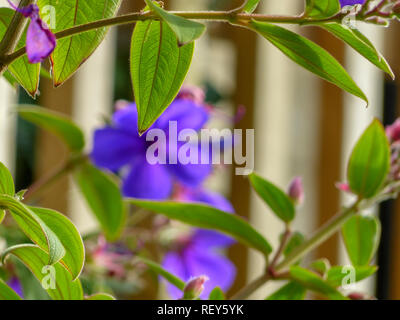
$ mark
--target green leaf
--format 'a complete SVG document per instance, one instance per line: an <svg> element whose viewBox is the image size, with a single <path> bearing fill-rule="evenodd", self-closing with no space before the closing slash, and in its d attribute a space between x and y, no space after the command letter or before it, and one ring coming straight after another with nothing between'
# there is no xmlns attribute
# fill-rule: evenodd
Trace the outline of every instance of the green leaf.
<svg viewBox="0 0 400 320"><path fill-rule="evenodd" d="M329 18L335 15L340 12L341 6L339 0L306 0L306 9L304 15L304 17L312 18L317 19Z"/></svg>
<svg viewBox="0 0 400 320"><path fill-rule="evenodd" d="M305 239L304 235L299 232L295 232L290 238L283 252L284 256L288 256L291 252L303 243Z"/></svg>
<svg viewBox="0 0 400 320"><path fill-rule="evenodd" d="M366 130L361 137L354 148L348 164L347 175L350 187L353 192L364 198L370 198L376 195L381 188L388 174L390 167L390 145L382 125L376 118Z"/></svg>
<svg viewBox="0 0 400 320"><path fill-rule="evenodd" d="M97 300L108 301L117 300L114 297L108 294L102 293L98 293L87 297L85 297L85 300Z"/></svg>
<svg viewBox="0 0 400 320"><path fill-rule="evenodd" d="M131 75L138 112L138 128L140 134L144 133L164 111L170 104L176 96L185 78L190 66L194 49L194 42L182 46L178 46L175 34L166 22L151 20L137 23L133 34L131 48Z"/></svg>
<svg viewBox="0 0 400 320"><path fill-rule="evenodd" d="M145 0L146 3L154 13L160 17L164 22L166 22L176 35L177 38L180 45L184 45L189 43L199 38L204 32L206 28L204 24L203 24L174 15L168 12L156 5L153 1L149 0Z"/></svg>
<svg viewBox="0 0 400 320"><path fill-rule="evenodd" d="M0 207L7 208L21 229L26 235L30 239L38 245L42 249L49 253L49 259L48 264L54 264L63 258L66 252L65 249L60 240L57 236L39 216L26 206L11 196L4 195L0 195Z"/></svg>
<svg viewBox="0 0 400 320"><path fill-rule="evenodd" d="M85 143L84 139L84 135L80 128L76 125L66 116L62 114L54 112L44 108L35 106L18 106L17 111L22 118L55 135L65 143L71 151L81 151L84 147Z"/></svg>
<svg viewBox="0 0 400 320"><path fill-rule="evenodd" d="M253 21L249 24L251 29L259 33L279 49L289 58L304 68L326 80L334 84L340 88L362 99L368 103L368 99L347 72L336 59L323 48L311 41L293 32L278 26L261 22Z"/></svg>
<svg viewBox="0 0 400 320"><path fill-rule="evenodd" d="M212 300L216 301L219 300L226 300L225 294L224 293L220 287L215 287L211 292L208 300Z"/></svg>
<svg viewBox="0 0 400 320"><path fill-rule="evenodd" d="M295 216L295 208L292 200L288 196L288 195L279 188L256 174L252 173L249 177L251 183L254 189L270 208L279 218L285 222L289 222L293 220Z"/></svg>
<svg viewBox="0 0 400 320"><path fill-rule="evenodd" d="M110 174L101 171L89 163L85 163L78 167L74 174L75 179L79 187L89 206L99 222L101 227L105 234L108 241L113 241L117 240L124 226L126 218L126 211L123 203L123 199L119 187Z"/></svg>
<svg viewBox="0 0 400 320"><path fill-rule="evenodd" d="M51 57L53 81L55 86L59 86L75 73L75 72L92 54L104 39L109 29L104 27L95 30L82 33L69 37L62 38L57 40L57 45ZM73 0L65 0L61 1L55 0L39 0L38 5L41 9L49 5L54 6L56 14L56 27L52 32L57 32L77 26L103 19L114 17L118 11L121 0L87 0L83 1Z"/></svg>
<svg viewBox="0 0 400 320"><path fill-rule="evenodd" d="M5 165L1 162L0 163L0 194L6 194L4 195L14 196L15 192L14 183L13 178L10 172Z"/></svg>
<svg viewBox="0 0 400 320"><path fill-rule="evenodd" d="M227 213L206 205L189 203L165 202L146 201L133 199L128 200L139 207L140 207L163 215L171 219L180 221L193 226L201 228L215 230L228 234L246 245L258 250L266 256L273 250L270 245L264 237L260 234L251 226L241 218L235 215Z"/></svg>
<svg viewBox="0 0 400 320"><path fill-rule="evenodd" d="M266 298L266 300L304 300L307 291L305 287L304 287L300 284L294 281L291 281Z"/></svg>
<svg viewBox="0 0 400 320"><path fill-rule="evenodd" d="M61 261L61 262L72 275L74 279L78 278L84 266L85 254L84 245L80 233L72 222L64 216L58 212L50 209L31 207L28 208L33 211L57 236L60 240L66 251L64 256Z"/></svg>
<svg viewBox="0 0 400 320"><path fill-rule="evenodd" d="M9 65L8 69L12 75L13 78L33 97L35 97L38 90L41 64L40 63L34 64L30 64L26 55L22 56ZM9 8L0 8L0 39L2 39L14 15L15 11ZM19 49L25 47L26 35L26 29L21 38L21 39L16 48ZM8 77L10 80L12 79Z"/></svg>
<svg viewBox="0 0 400 320"><path fill-rule="evenodd" d="M372 259L379 245L381 229L379 220L375 217L358 215L349 219L342 227L342 234L349 257L354 266L361 266L368 265Z"/></svg>
<svg viewBox="0 0 400 320"><path fill-rule="evenodd" d="M332 286L337 287L342 286L344 278L349 276L349 271L352 272L348 268L341 266L333 266L328 272L327 276L327 280ZM358 282L369 277L374 274L377 270L378 268L375 266L356 266L358 267L354 267L354 277L355 275L354 281Z"/></svg>
<svg viewBox="0 0 400 320"><path fill-rule="evenodd" d="M310 264L310 268L312 269L324 277L328 271L331 267L330 263L328 259L322 258L324 259L321 259L314 261Z"/></svg>
<svg viewBox="0 0 400 320"><path fill-rule="evenodd" d="M343 24L335 23L331 23L327 24L319 24L319 26L325 29L349 45L360 54L381 70L388 73L394 80L395 76L391 68L385 59L377 50L374 46L359 30L351 28Z"/></svg>
<svg viewBox="0 0 400 320"><path fill-rule="evenodd" d="M7 300L21 300L21 297L4 282L0 278L0 301Z"/></svg>
<svg viewBox="0 0 400 320"><path fill-rule="evenodd" d="M185 282L179 278L169 272L163 268L163 267L156 263L143 257L138 257L139 260L146 264L149 268L151 270L165 279L170 283L180 290L183 291L185 287Z"/></svg>
<svg viewBox="0 0 400 320"><path fill-rule="evenodd" d="M325 281L320 277L316 274L308 270L298 266L292 266L290 269L290 273L293 280L310 290L316 292L325 296L332 300L349 300L344 296L335 288Z"/></svg>
<svg viewBox="0 0 400 320"><path fill-rule="evenodd" d="M256 9L260 1L261 0L246 0L246 2L243 9L244 12L249 14L254 12Z"/></svg>
<svg viewBox="0 0 400 320"><path fill-rule="evenodd" d="M51 268L49 268L48 263L49 257L47 253L35 245L19 245L7 249L3 255L3 260L10 254L15 256L22 261L39 281L43 284L49 285L52 279L51 275L55 276L54 283L55 287L53 290L50 286L46 291L53 300L83 300L83 291L79 279L73 281L71 275L59 262L53 265L54 269L54 273L52 274Z"/></svg>

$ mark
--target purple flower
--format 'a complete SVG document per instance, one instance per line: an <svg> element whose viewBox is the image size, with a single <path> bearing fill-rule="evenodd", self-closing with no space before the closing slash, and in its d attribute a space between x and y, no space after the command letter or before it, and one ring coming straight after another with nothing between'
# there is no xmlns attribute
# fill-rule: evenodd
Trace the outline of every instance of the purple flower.
<svg viewBox="0 0 400 320"><path fill-rule="evenodd" d="M365 0L340 0L340 3L342 7L347 6L352 6L358 4L359 4L363 5L365 2Z"/></svg>
<svg viewBox="0 0 400 320"><path fill-rule="evenodd" d="M23 8L19 8L14 5L10 0L8 1L12 7L26 17L31 19L31 21L27 33L26 48L28 59L30 63L38 63L49 57L54 50L56 45L56 38L54 34L49 30L48 26L44 23L40 17L39 12L39 7L35 4L33 4Z"/></svg>
<svg viewBox="0 0 400 320"><path fill-rule="evenodd" d="M213 288L219 286L224 291L229 289L235 279L236 271L235 267L232 262L218 251L225 249L234 243L233 239L227 236L211 230L196 229L191 235L179 239L179 244L175 250L166 254L162 263L164 268L187 282L194 277L206 276L209 279L205 285L204 290L200 296L202 299L207 298ZM201 190L194 191L184 190L179 196L179 200L193 202L199 202L208 204L224 211L233 213L233 207L227 200L218 194L212 192ZM167 289L170 296L175 299L182 298L182 293L175 286L168 284Z"/></svg>
<svg viewBox="0 0 400 320"><path fill-rule="evenodd" d="M22 286L18 278L14 277L12 277L7 283L9 287L15 291L22 299L23 297L23 291Z"/></svg>
<svg viewBox="0 0 400 320"><path fill-rule="evenodd" d="M137 125L137 112L135 104L130 104L119 110L114 114L111 125L94 132L94 145L91 157L96 166L114 171L124 171L123 168L128 168L123 176L123 184L122 189L124 196L144 199L161 200L169 198L172 194L174 184L178 183L190 187L195 187L201 184L209 175L212 169L212 164L182 164L178 160L176 164L168 159L178 154L182 144L173 139L169 139L170 133L170 122L175 121L178 135L183 129L192 129L198 132L210 118L204 107L189 99L176 99L150 129L158 129L165 133L166 139L166 145L158 152L165 153L167 160L165 164L156 163L151 165L147 156L147 149L156 142L146 140L146 134L139 137ZM169 144L169 140L176 141L176 149ZM197 147L200 155L200 143Z"/></svg>

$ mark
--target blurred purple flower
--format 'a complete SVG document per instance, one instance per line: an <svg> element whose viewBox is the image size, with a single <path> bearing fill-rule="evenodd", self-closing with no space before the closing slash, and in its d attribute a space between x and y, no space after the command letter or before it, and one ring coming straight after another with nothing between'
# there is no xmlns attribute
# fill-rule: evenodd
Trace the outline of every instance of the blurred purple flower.
<svg viewBox="0 0 400 320"><path fill-rule="evenodd" d="M179 241L177 249L166 254L162 263L164 268L187 282L194 277L205 276L209 279L205 285L205 289L200 296L202 299L207 298L211 291L218 285L224 291L230 288L236 276L236 269L232 262L218 251L225 249L233 244L234 240L227 236L211 230L196 229L190 236L182 237ZM183 190L177 199L183 201L204 203L210 205L227 212L233 213L233 207L227 200L220 195L215 193L203 190ZM174 299L182 298L182 292L172 285L168 284L167 289L170 296Z"/></svg>
<svg viewBox="0 0 400 320"><path fill-rule="evenodd" d="M16 6L9 0L8 1L12 7L26 17L31 19L31 21L27 32L26 47L27 56L30 63L38 63L42 61L49 56L54 50L56 46L56 38L54 34L50 31L48 27L43 21L40 17L39 12L39 7L35 4L30 5L26 7L20 8Z"/></svg>
<svg viewBox="0 0 400 320"><path fill-rule="evenodd" d="M14 277L12 277L7 283L8 286L12 289L22 298L24 297L23 292L22 286L18 278Z"/></svg>
<svg viewBox="0 0 400 320"><path fill-rule="evenodd" d="M340 0L340 3L342 7L346 6L350 6L358 4L364 4L366 0Z"/></svg>
<svg viewBox="0 0 400 320"><path fill-rule="evenodd" d="M138 135L136 106L134 103L121 108L114 114L111 125L95 131L94 138L94 145L91 157L96 166L114 171L127 167L129 172L123 176L123 184L122 189L124 196L144 199L161 200L169 198L172 194L174 183L179 183L186 186L195 187L199 185L211 174L212 164L180 164L170 164L167 159L167 164L150 164L146 158L146 154L149 147L154 141L146 141L146 135L142 136ZM182 98L174 101L154 124L150 129L159 129L164 132L168 142L169 138L169 127L170 121L175 121L177 125L177 134L186 129L200 130L209 119L209 115L203 106L190 99ZM177 141L177 151L167 145L163 151L168 159L179 151L182 144Z"/></svg>

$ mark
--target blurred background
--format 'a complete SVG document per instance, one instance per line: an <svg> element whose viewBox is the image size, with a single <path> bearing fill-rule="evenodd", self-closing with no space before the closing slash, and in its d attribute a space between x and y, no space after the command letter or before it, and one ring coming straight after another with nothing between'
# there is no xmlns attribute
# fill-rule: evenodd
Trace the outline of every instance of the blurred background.
<svg viewBox="0 0 400 320"><path fill-rule="evenodd" d="M258 173L285 189L294 176L302 176L305 184L306 200L297 216L294 228L302 231L306 236L333 216L348 199L340 195L334 183L345 180L346 161L356 140L373 118L377 117L387 124L393 122L400 110L400 82L393 81L328 33L311 27L290 27L322 45L342 62L370 99L368 110L363 102L298 67L263 39L246 30L219 23L208 23L208 31L197 44L194 61L185 83L203 87L207 94L207 101L233 115L239 106L246 106L246 115L236 128L255 129L256 139L255 168ZM76 74L60 88L54 89L50 81L42 78L39 97L35 102L22 90L16 91L0 78L0 159L13 171L18 190L27 188L31 183L61 162L67 154L57 139L36 129L10 112L10 108L17 103L37 104L70 115L85 130L89 151L93 129L102 125L104 117L112 114L114 102L119 99L133 100L128 63L132 25L111 29L104 43ZM400 231L399 202L389 202L374 210L382 219L383 233L378 258L379 271L374 279L362 282L362 289L382 299L400 299ZM232 202L238 214L246 218L276 247L282 226L250 189L247 178L234 175L234 170L217 170L212 187L225 194ZM48 191L40 204L67 213L84 233L93 230L96 226L86 206L69 179L65 178ZM360 28L384 54L396 74L400 79L400 23L393 23L390 28L361 25ZM263 272L262 257L247 251L243 246L235 245L228 254L238 269L238 277L232 290L236 291ZM168 9L191 10L225 10L239 6L242 0L163 0ZM332 264L346 264L347 260L340 237L336 236L328 241L307 259L327 257ZM302 12L304 0L264 0L259 12L275 14L298 14ZM124 0L121 14L142 9L143 0ZM265 297L277 284L268 284L255 298ZM0 0L0 5L5 6L6 0Z"/></svg>

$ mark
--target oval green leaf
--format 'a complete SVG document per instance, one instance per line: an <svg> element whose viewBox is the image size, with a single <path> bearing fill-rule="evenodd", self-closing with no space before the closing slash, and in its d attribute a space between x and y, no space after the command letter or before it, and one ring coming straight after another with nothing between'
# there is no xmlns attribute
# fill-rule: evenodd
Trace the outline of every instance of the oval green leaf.
<svg viewBox="0 0 400 320"><path fill-rule="evenodd" d="M9 255L13 255L20 259L40 282L44 284L49 285L52 279L52 274L55 278L53 283L55 287L50 286L46 291L53 300L83 300L83 290L79 279L73 281L72 276L59 262L49 268L48 263L49 257L47 253L35 245L19 245L7 249L3 255L3 260Z"/></svg>
<svg viewBox="0 0 400 320"><path fill-rule="evenodd" d="M138 129L140 134L144 133L164 111L170 104L176 96L185 78L190 66L194 50L194 42L179 47L175 34L166 22L162 22L153 20L148 21L138 22L133 33L131 48L131 74L138 114Z"/></svg>
<svg viewBox="0 0 400 320"><path fill-rule="evenodd" d="M171 219L180 221L193 226L201 228L219 231L229 235L241 242L259 251L267 257L272 250L270 245L264 237L260 234L251 226L241 218L235 215L227 213L206 205L186 203L168 202L158 202L129 199L129 201L137 206L163 215Z"/></svg>
<svg viewBox="0 0 400 320"><path fill-rule="evenodd" d="M316 274L308 270L298 266L292 266L290 269L290 274L293 280L309 290L316 292L332 300L349 300L344 296L335 288L325 281L320 277Z"/></svg>
<svg viewBox="0 0 400 320"><path fill-rule="evenodd" d="M351 218L342 226L342 235L350 260L354 266L361 266L368 265L372 259L378 247L380 239L381 230L379 220L375 217L357 215Z"/></svg>
<svg viewBox="0 0 400 320"><path fill-rule="evenodd" d="M336 287L343 286L343 280L345 280L345 277L348 277L350 272L354 272L354 281L358 282L367 278L371 276L379 269L375 266L357 266L352 270L348 268L341 266L335 266L328 270L327 280L332 286Z"/></svg>
<svg viewBox="0 0 400 320"><path fill-rule="evenodd" d="M10 80L15 79L26 91L30 95L35 98L38 90L41 64L40 63L34 64L30 64L26 55L24 55L13 62L9 65L8 70L12 75L12 78L8 77ZM9 8L0 8L0 39L2 39L15 13L15 11ZM26 30L25 30L16 48L19 49L25 47L26 35Z"/></svg>
<svg viewBox="0 0 400 320"><path fill-rule="evenodd" d="M319 26L324 29L325 29L349 45L360 54L368 60L377 67L388 74L389 74L394 80L395 76L391 68L385 59L374 46L359 30L351 28L343 24L335 23L331 23L327 24L320 24Z"/></svg>
<svg viewBox="0 0 400 320"><path fill-rule="evenodd" d="M52 133L62 140L71 151L81 151L84 147L85 143L84 139L84 135L81 129L75 124L67 116L41 107L33 106L21 106L17 108L17 110L20 116L24 119L34 124L43 129Z"/></svg>
<svg viewBox="0 0 400 320"><path fill-rule="evenodd" d="M179 45L184 45L189 43L199 38L204 33L205 29L205 25L194 21L183 18L179 16L174 15L156 5L153 1L149 0L145 0L146 3L152 11L160 17L164 21L165 21L174 32L175 33L179 43Z"/></svg>
<svg viewBox="0 0 400 320"><path fill-rule="evenodd" d="M6 194L4 195L14 196L15 192L15 190L13 178L10 172L6 166L1 162L0 163L0 194Z"/></svg>
<svg viewBox="0 0 400 320"><path fill-rule="evenodd" d="M289 58L304 68L326 80L334 84L340 88L362 99L368 104L368 100L366 96L346 71L336 59L323 48L298 34L278 26L262 22L252 21L249 26L253 30L260 34L285 54Z"/></svg>
<svg viewBox="0 0 400 320"><path fill-rule="evenodd" d="M108 28L98 28L98 29L63 38L57 40L57 45L51 57L53 81L55 86L59 86L75 73L76 70L86 61L105 38ZM49 0L38 0L38 6L42 9L48 6L52 6L55 10L55 27L52 31L56 33L76 26L85 24L99 20L114 17L118 11L121 0L86 0L82 1L76 0L65 0L61 1Z"/></svg>
<svg viewBox="0 0 400 320"><path fill-rule="evenodd" d="M303 286L295 281L291 281L266 298L266 300L304 300L306 293L307 289Z"/></svg>
<svg viewBox="0 0 400 320"><path fill-rule="evenodd" d="M375 119L365 131L357 143L352 152L348 165L347 176L351 190L362 198L370 198L377 194L382 186L388 174L390 167L390 146L382 124L376 119Z"/></svg>
<svg viewBox="0 0 400 320"><path fill-rule="evenodd" d="M279 188L273 184L254 173L249 176L250 181L252 185L255 190L264 201L277 216L279 218L285 222L289 222L293 220L295 216L295 208L293 202L284 191Z"/></svg>
<svg viewBox="0 0 400 320"><path fill-rule="evenodd" d="M58 237L66 251L64 256L60 262L63 264L72 275L74 279L78 278L84 266L85 254L83 241L79 232L73 223L63 215L56 211L50 209L33 207L28 208L33 211Z"/></svg>
<svg viewBox="0 0 400 320"><path fill-rule="evenodd" d="M305 17L316 19L322 19L331 17L340 12L341 6L339 0L306 0L306 7L305 11L304 16Z"/></svg>
<svg viewBox="0 0 400 320"><path fill-rule="evenodd" d="M89 163L83 163L74 173L74 177L87 203L99 222L101 227L105 234L108 241L113 241L117 240L125 224L126 212L124 205L122 196L119 187L110 174L101 171Z"/></svg>
<svg viewBox="0 0 400 320"><path fill-rule="evenodd" d="M243 7L243 10L244 12L249 14L254 12L257 8L257 7L260 2L260 0L246 0L246 2Z"/></svg>
<svg viewBox="0 0 400 320"><path fill-rule="evenodd" d="M19 201L10 196L4 195L0 195L0 206L8 209L10 212L13 218L21 229L26 235L30 239L49 254L49 261L46 263L50 265L54 264L63 258L66 252L64 247L60 240L44 221L30 209Z"/></svg>
<svg viewBox="0 0 400 320"><path fill-rule="evenodd" d="M225 294L220 287L215 287L211 292L208 300L212 300L216 301L221 300L226 300Z"/></svg>

